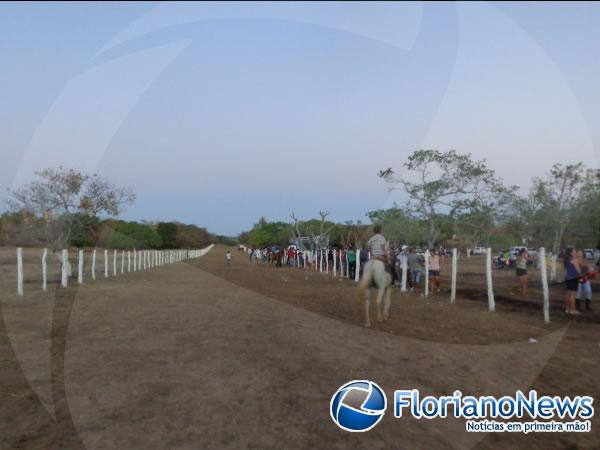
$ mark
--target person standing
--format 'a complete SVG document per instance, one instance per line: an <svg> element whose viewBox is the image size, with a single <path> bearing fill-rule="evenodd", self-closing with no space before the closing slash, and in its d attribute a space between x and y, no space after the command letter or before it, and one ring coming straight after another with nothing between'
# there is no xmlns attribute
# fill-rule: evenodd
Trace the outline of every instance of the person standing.
<svg viewBox="0 0 600 450"><path fill-rule="evenodd" d="M575 300L581 272L581 266L576 257L574 248L568 248L565 252L564 261L564 265L566 272L565 283L566 287L565 296L565 313L572 315L580 315L580 313L577 309Z"/></svg>
<svg viewBox="0 0 600 450"><path fill-rule="evenodd" d="M591 310L592 291L591 286L591 282L590 280L595 278L597 274L596 269L592 263L587 263L585 260L583 251L579 250L576 253L576 257L581 266L581 278L580 276L576 296L576 306L578 310L581 309L581 304L582 294L585 295L585 309L589 311Z"/></svg>
<svg viewBox="0 0 600 450"><path fill-rule="evenodd" d="M445 262L444 257L439 250L433 249L431 254L429 257L429 275L432 286L432 294L439 294L441 289L440 274Z"/></svg>
<svg viewBox="0 0 600 450"><path fill-rule="evenodd" d="M228 250L225 255L226 265L231 265L232 255L230 250Z"/></svg>
<svg viewBox="0 0 600 450"><path fill-rule="evenodd" d="M528 283L527 264L530 259L527 250L523 248L519 250L515 263L515 267L517 279L517 283L516 288L520 288L523 296L526 297L528 292Z"/></svg>
<svg viewBox="0 0 600 450"><path fill-rule="evenodd" d="M416 248L412 245L407 256L408 265L411 273L412 280L412 284L411 291L415 290L414 291L418 294L420 294L420 277L421 271L423 264L421 257L416 253Z"/></svg>
<svg viewBox="0 0 600 450"><path fill-rule="evenodd" d="M347 253L349 277L350 279L354 279L355 277L356 265L356 255L355 251L353 247L350 247Z"/></svg>

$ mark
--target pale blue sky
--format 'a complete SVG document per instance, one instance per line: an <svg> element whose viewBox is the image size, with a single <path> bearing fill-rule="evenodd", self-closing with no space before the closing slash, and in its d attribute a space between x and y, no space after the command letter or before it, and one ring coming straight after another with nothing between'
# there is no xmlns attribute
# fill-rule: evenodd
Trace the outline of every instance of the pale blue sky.
<svg viewBox="0 0 600 450"><path fill-rule="evenodd" d="M526 187L531 176L544 173L554 162L584 161L596 167L600 153L600 58L600 4L420 3L408 4L280 4L138 3L0 4L0 133L1 139L0 200L4 201L6 188L26 182L36 168L60 164L97 171L113 181L133 186L139 199L123 216L128 219L173 219L205 226L216 233L235 234L249 227L260 216L287 221L292 210L305 219L327 208L335 220L364 219L364 212L390 204L394 199L376 176L377 169L400 166L410 152L421 147L467 151L486 160L508 182Z"/></svg>

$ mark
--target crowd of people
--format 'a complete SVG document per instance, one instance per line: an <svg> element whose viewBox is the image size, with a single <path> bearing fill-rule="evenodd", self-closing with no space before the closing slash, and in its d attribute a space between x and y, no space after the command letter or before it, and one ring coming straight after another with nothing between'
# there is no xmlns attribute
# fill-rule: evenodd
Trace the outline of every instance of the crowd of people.
<svg viewBox="0 0 600 450"><path fill-rule="evenodd" d="M304 250L292 245L285 247L274 245L260 249L243 247L249 256L250 262L262 261L278 266L300 267L310 269L326 267L328 271L333 270L334 264L344 277L355 280L357 269L360 277L364 265L371 256L371 246L376 245L377 249L385 248L383 257L394 281L394 286L399 287L404 284L409 291L421 295L425 277L428 277L431 293L436 294L441 292L442 285L440 276L445 266L445 258L449 252L440 247L431 249L427 255L415 246L405 246L391 247L381 234L381 229L375 225L373 235L365 248L350 246L335 249L329 248L316 251ZM582 250L568 247L564 252L563 263L565 271L565 313L571 315L580 315L582 310L591 311L592 293L591 280L596 278L598 271L596 264L600 265L600 260L595 263L586 259ZM527 299L529 282L528 267L534 260L525 247L516 252L511 265L515 269L516 283L511 292L520 294ZM377 257L381 259L380 250L376 250ZM229 265L231 258L230 254L227 260ZM402 278L406 272L405 284ZM429 273L424 273L427 267Z"/></svg>

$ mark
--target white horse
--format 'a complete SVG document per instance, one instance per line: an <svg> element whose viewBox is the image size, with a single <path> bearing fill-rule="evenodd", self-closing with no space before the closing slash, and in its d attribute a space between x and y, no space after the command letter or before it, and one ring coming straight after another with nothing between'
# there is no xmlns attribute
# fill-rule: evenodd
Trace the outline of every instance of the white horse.
<svg viewBox="0 0 600 450"><path fill-rule="evenodd" d="M389 311L391 304L391 295L392 277L390 273L386 270L384 262L378 259L373 258L366 263L363 269L363 274L359 284L359 296L360 300L365 302L365 312L366 316L365 323L366 328L371 326L369 310L370 310L370 288L373 281L378 289L376 302L377 312L377 320L380 322L389 318ZM382 299L384 303L382 311Z"/></svg>

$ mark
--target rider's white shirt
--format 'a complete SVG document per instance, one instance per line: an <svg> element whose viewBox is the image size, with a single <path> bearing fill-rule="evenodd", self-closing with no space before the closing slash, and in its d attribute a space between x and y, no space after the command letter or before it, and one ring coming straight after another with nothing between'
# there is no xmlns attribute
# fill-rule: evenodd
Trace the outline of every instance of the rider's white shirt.
<svg viewBox="0 0 600 450"><path fill-rule="evenodd" d="M371 252L371 257L378 256L387 256L387 242L385 238L380 234L375 234L377 235L372 236L367 243L367 246Z"/></svg>

